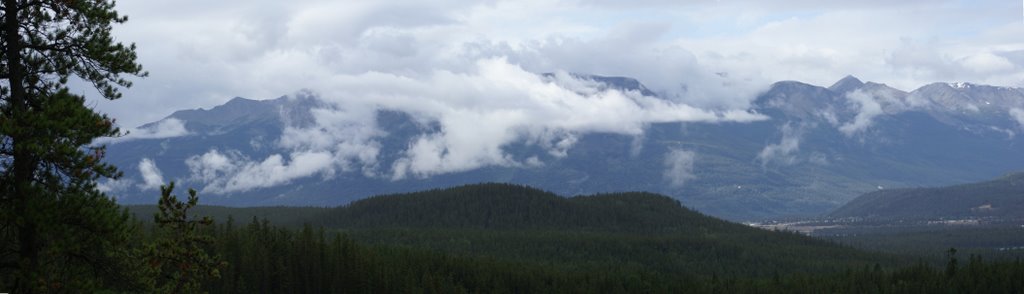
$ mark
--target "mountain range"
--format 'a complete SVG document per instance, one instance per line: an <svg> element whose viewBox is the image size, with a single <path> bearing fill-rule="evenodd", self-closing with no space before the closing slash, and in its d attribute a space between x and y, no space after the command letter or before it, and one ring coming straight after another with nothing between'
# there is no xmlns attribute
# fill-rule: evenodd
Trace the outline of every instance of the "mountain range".
<svg viewBox="0 0 1024 294"><path fill-rule="evenodd" d="M234 206L296 205L335 206L374 195L407 192L482 182L503 182L530 185L565 196L622 191L647 191L672 196L684 205L707 214L734 220L753 220L782 217L822 215L867 192L896 188L960 184L994 177L1024 168L1024 136L1017 136L1024 128L1024 89L962 83L933 83L909 92L847 76L828 88L794 81L776 82L754 100L746 113L763 119L739 122L656 122L645 124L641 135L598 131L575 133L550 142L514 142L500 146L508 161L430 174L406 174L408 154L445 130L445 125L413 113L389 109L352 110L308 90L271 100L234 99L210 109L180 110L161 120L138 127L128 136L106 140L108 161L125 171L123 179L101 183L101 188L125 204L150 204L156 201L159 182L174 180L200 190L203 203ZM658 96L634 78L574 75L577 79L600 85L599 90ZM347 157L296 149L295 140L333 145ZM301 168L322 166L331 161L337 168L313 170ZM315 141L322 134L331 134L335 141ZM325 124L328 109L337 123ZM369 116L369 123L348 119ZM344 138L363 138L358 145ZM457 152L449 146L442 153Z"/></svg>

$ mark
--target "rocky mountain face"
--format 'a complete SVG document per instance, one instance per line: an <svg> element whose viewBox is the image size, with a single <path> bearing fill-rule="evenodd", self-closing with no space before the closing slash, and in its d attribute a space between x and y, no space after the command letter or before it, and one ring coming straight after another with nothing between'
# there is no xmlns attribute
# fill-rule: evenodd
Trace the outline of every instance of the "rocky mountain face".
<svg viewBox="0 0 1024 294"><path fill-rule="evenodd" d="M240 206L269 205L337 205L378 194L397 193L480 182L507 182L533 186L566 196L621 191L648 191L668 195L701 212L734 220L821 215L866 192L893 188L948 185L981 180L1024 168L1024 135L1024 93L1021 89L959 83L934 83L909 92L848 76L828 88L790 81L777 82L753 101L750 111L768 118L756 122L658 123L647 125L641 135L589 132L550 144L566 144L561 149L534 142L518 142L500 146L514 164L489 164L482 167L425 175L397 176L415 143L443 131L441 125L412 113L383 109L363 111L328 102L307 91L271 100L234 99L211 109L183 110L138 129L141 135L108 142L108 160L126 172L123 179L101 185L122 203L155 203L157 178L200 189L204 203ZM608 89L656 95L636 80L628 78L575 75ZM297 147L296 142L334 146L339 152L327 154ZM366 138L376 138L361 145L345 138ZM332 168L315 168L330 163ZM319 137L336 138L320 142Z"/></svg>

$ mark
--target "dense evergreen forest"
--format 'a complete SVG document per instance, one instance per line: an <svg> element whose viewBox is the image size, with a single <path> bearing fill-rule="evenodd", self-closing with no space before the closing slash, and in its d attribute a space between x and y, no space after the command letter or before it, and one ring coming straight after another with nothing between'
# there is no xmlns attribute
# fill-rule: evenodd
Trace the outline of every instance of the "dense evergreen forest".
<svg viewBox="0 0 1024 294"><path fill-rule="evenodd" d="M862 249L938 261L945 259L944 251L950 248L957 248L961 253L972 254L997 259L1013 259L1024 256L1024 228L1017 224L993 224L989 225L954 226L944 225L925 225L850 227L824 229L816 231L811 235L821 238Z"/></svg>
<svg viewBox="0 0 1024 294"><path fill-rule="evenodd" d="M1024 292L1024 266L1017 260L986 262L976 256L959 256L946 252L946 261L940 264L863 251L792 233L765 231L704 216L667 197L644 193L622 193L567 198L526 187L501 184L484 184L406 194L374 197L339 208L281 209L281 214L272 213L276 208L249 209L207 208L198 209L222 221L203 230L213 240L206 248L226 263L219 270L219 279L210 279L202 286L211 292L317 293L328 292L342 293L581 292L693 292L702 293L772 292L843 293L930 292ZM147 207L131 207L137 214L147 213ZM237 220L234 212L249 219Z"/></svg>
<svg viewBox="0 0 1024 294"><path fill-rule="evenodd" d="M333 233L307 226L298 230L275 227L264 221L255 220L240 227L233 220L219 226L211 232L217 241L213 248L228 264L221 271L221 278L207 284L205 289L217 293L255 292L270 293L459 293L477 292L498 293L629 293L644 292L667 293L782 293L900 293L904 292L951 293L1018 293L1024 290L1024 266L1020 261L987 263L974 256L961 264L954 256L945 268L922 264L887 269L879 265L858 267L819 273L782 273L759 277L742 274L713 274L709 276L666 273L629 264L580 266L559 262L548 263L481 256L472 257L410 247L365 245L341 233Z"/></svg>

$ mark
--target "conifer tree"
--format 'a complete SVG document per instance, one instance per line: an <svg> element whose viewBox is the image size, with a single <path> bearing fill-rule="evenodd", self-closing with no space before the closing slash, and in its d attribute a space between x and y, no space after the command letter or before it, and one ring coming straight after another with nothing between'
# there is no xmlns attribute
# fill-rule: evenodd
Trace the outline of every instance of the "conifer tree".
<svg viewBox="0 0 1024 294"><path fill-rule="evenodd" d="M198 197L194 189L189 189L187 201L183 202L173 195L174 181L165 186L161 186L161 197L158 205L159 211L154 217L158 229L155 247L150 248L147 257L151 272L155 276L152 293L195 293L201 290L204 281L220 277L220 269L226 266L217 255L210 255L207 251L212 245L214 241L213 237L202 232L212 228L213 222L210 217L196 218L189 215L189 211L198 204Z"/></svg>
<svg viewBox="0 0 1024 294"><path fill-rule="evenodd" d="M136 251L125 244L137 244L134 222L110 198L97 190L96 181L101 178L116 178L121 175L114 167L103 162L104 148L90 145L95 138L120 134L112 119L85 106L83 96L70 92L68 81L75 77L93 86L103 98L114 100L121 97L120 89L132 86L127 76L146 76L136 59L135 47L117 42L111 34L112 25L128 20L114 11L114 2L105 0L1 0L0 5L0 290L19 293L55 291L91 292L95 289L132 289L138 286L132 274L136 268L132 263Z"/></svg>

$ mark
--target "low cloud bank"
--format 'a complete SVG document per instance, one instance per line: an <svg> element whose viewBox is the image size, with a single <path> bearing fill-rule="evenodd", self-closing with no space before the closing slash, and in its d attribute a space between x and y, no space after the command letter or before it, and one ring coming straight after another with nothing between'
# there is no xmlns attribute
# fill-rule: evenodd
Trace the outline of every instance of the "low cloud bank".
<svg viewBox="0 0 1024 294"><path fill-rule="evenodd" d="M466 171L488 166L523 167L543 165L545 160L564 157L581 136L590 133L608 133L640 136L651 123L686 122L716 123L728 121L747 122L767 119L762 115L741 110L711 111L657 97L645 96L638 91L618 90L594 81L561 72L548 76L539 75L503 58L480 59L469 72L435 71L428 75L403 75L379 73L339 76L316 91L327 106L312 111L313 124L301 127L289 126L276 144L287 153L274 154L264 159L249 159L236 152L213 150L187 159L192 179L205 184L208 192L229 193L286 184L293 180L318 175L328 178L339 172L358 172L368 176L399 180ZM418 123L435 129L413 138L397 159L389 163L380 162L381 139L389 135L377 126L376 115L378 109L407 113ZM543 152L524 157L511 155L503 149L511 144L522 144L539 148ZM673 180L681 185L687 176ZM688 172L684 164L677 171Z"/></svg>
<svg viewBox="0 0 1024 294"><path fill-rule="evenodd" d="M685 150L673 149L665 155L665 162L664 160L665 169L663 176L668 182L671 187L678 188L684 186L685 183L696 178L694 171L694 164L696 153L692 151Z"/></svg>
<svg viewBox="0 0 1024 294"><path fill-rule="evenodd" d="M785 166L795 164L797 160L795 153L799 150L801 140L804 130L804 126L799 124L795 125L792 123L786 123L780 129L782 136L779 143L770 144L764 147L757 157L761 163L763 168L767 168L772 163Z"/></svg>
<svg viewBox="0 0 1024 294"><path fill-rule="evenodd" d="M126 136L116 137L103 137L96 140L95 144L114 144L141 139L160 139L184 136L190 134L181 120L174 118L166 118L162 120L152 124L128 130Z"/></svg>
<svg viewBox="0 0 1024 294"><path fill-rule="evenodd" d="M138 168L143 180L138 186L141 190L154 190L165 184L164 179L160 170L152 160L148 158L144 158L138 163Z"/></svg>

